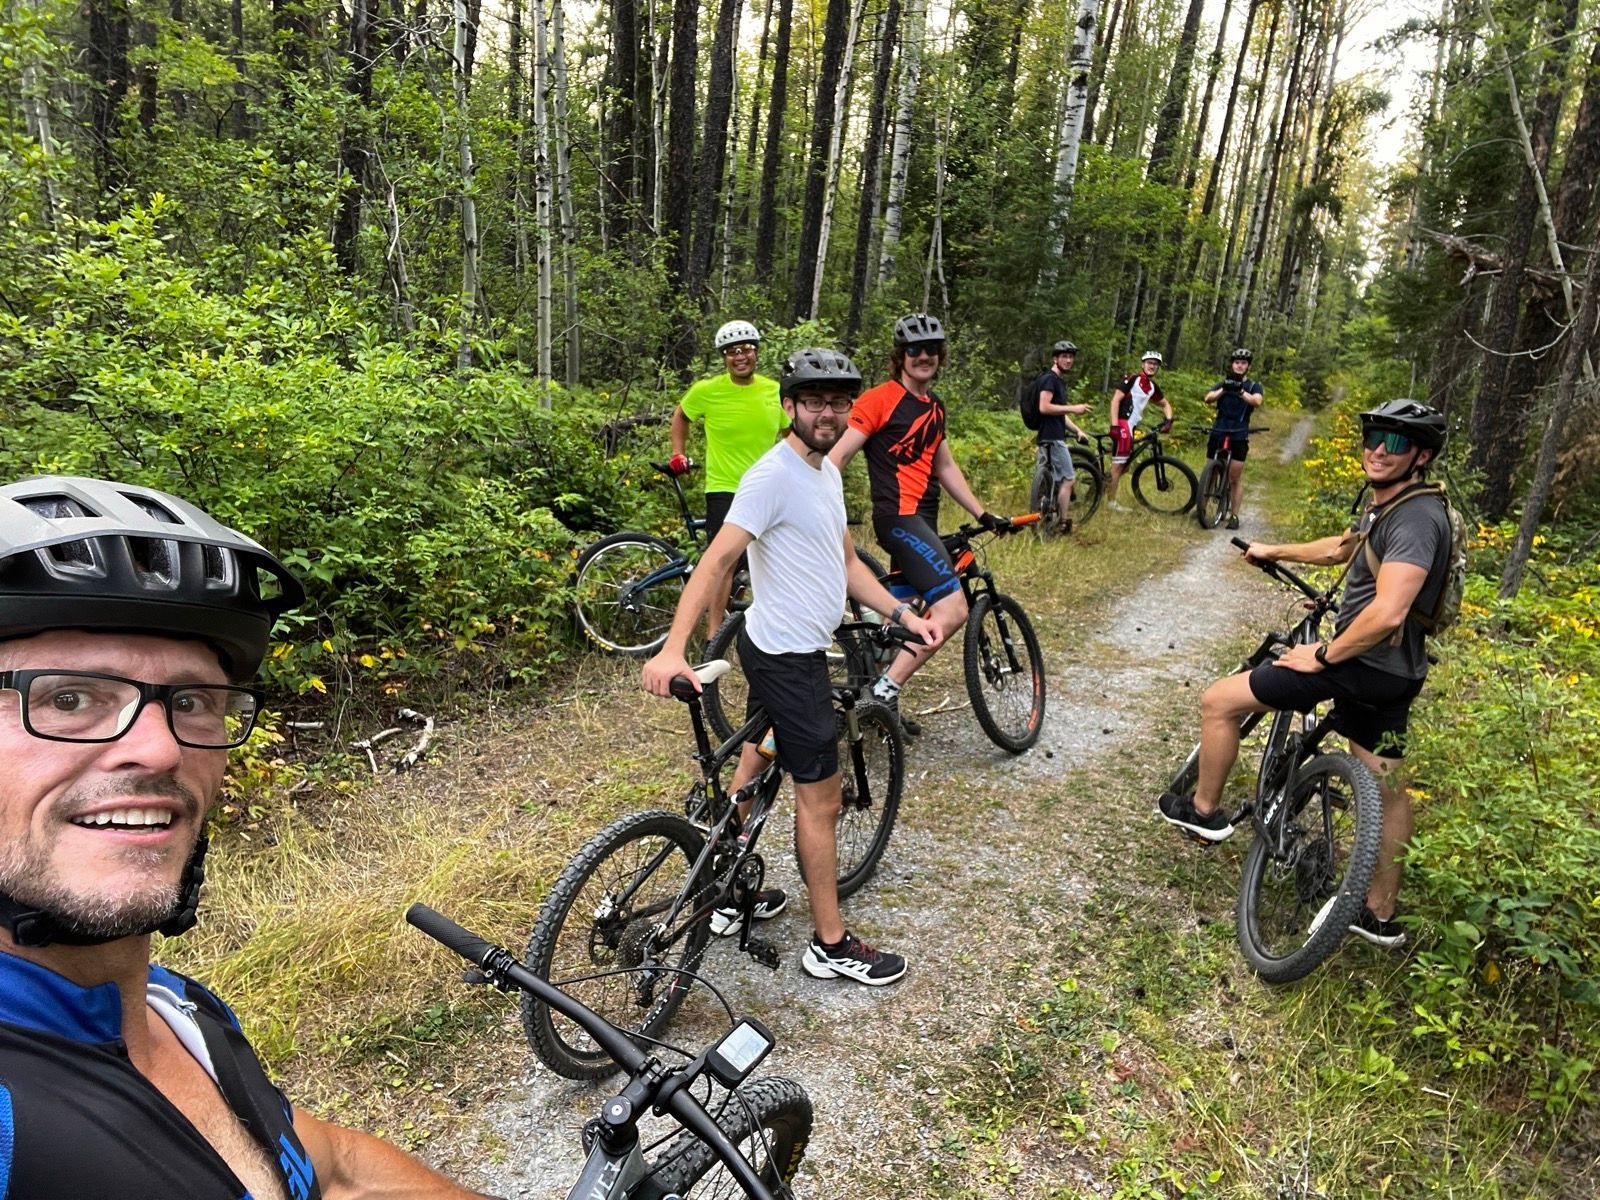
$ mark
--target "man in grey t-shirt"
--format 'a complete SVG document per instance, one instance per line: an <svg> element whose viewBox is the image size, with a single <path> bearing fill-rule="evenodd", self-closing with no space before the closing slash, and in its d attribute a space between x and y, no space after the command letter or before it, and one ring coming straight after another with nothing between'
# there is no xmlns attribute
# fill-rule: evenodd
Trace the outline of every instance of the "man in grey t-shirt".
<svg viewBox="0 0 1600 1200"><path fill-rule="evenodd" d="M1192 797L1165 793L1158 802L1162 818L1207 841L1222 841L1234 830L1220 806L1222 789L1238 755L1240 721L1249 714L1273 710L1302 711L1331 698L1338 729L1349 737L1352 752L1375 773L1383 800L1380 854L1363 911L1351 930L1378 945L1395 946L1405 937L1394 917L1401 872L1397 860L1413 829L1410 795L1395 771L1402 757L1410 706L1421 689L1428 665L1418 613L1433 612L1449 570L1452 531L1444 503L1430 496L1402 499L1422 478L1445 441L1445 422L1440 412L1404 398L1362 413L1363 466L1373 499L1361 519L1341 534L1302 544L1251 546L1248 559L1329 565L1350 562L1333 638L1326 643L1295 646L1275 660L1215 682L1202 696L1202 725L1198 780ZM1368 535L1379 566L1375 576L1362 546Z"/></svg>

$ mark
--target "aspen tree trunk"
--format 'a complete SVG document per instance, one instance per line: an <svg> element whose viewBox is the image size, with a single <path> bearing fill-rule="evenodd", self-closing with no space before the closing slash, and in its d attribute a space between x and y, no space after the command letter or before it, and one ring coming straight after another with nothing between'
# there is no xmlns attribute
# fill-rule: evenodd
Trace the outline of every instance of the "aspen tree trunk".
<svg viewBox="0 0 1600 1200"><path fill-rule="evenodd" d="M849 311L843 340L845 347L853 354L868 287L868 266L874 225L877 217L879 178L888 87L899 14L899 0L889 0L881 20L868 123L868 135L863 154L863 178L861 186L856 239L851 278Z"/></svg>
<svg viewBox="0 0 1600 1200"><path fill-rule="evenodd" d="M466 0L454 0L454 35L452 59L452 77L460 183L460 202L462 237L462 276L460 326L456 364L458 370L464 371L473 366L472 335L477 323L479 284L479 237L475 200L475 171L468 106L467 38L469 22Z"/></svg>
<svg viewBox="0 0 1600 1200"><path fill-rule="evenodd" d="M735 199L737 176L737 154L740 132L740 118L738 88L738 74L735 70L732 81L731 104L731 126L729 135L730 159L723 191L721 262L718 293L718 308L725 309L728 305L731 282L735 225Z"/></svg>
<svg viewBox="0 0 1600 1200"><path fill-rule="evenodd" d="M880 288L886 284L892 272L901 232L903 208L910 158L912 123L918 89L927 0L907 0L907 30L901 54L900 81L896 115L877 279Z"/></svg>
<svg viewBox="0 0 1600 1200"><path fill-rule="evenodd" d="M570 389L576 387L579 380L581 353L577 268L577 240L572 183L565 36L564 0L551 0L556 167L556 185L560 216L564 305L565 385Z"/></svg>
<svg viewBox="0 0 1600 1200"><path fill-rule="evenodd" d="M1054 196L1054 209L1047 242L1050 254L1043 271L1041 281L1046 288L1054 285L1065 251L1064 245L1075 189L1075 181L1080 152L1084 117L1086 113L1092 50L1099 0L1081 0L1066 57L1065 68L1068 79L1065 104L1058 136Z"/></svg>
<svg viewBox="0 0 1600 1200"><path fill-rule="evenodd" d="M842 153L842 138L848 119L848 99L853 72L854 50L865 0L857 0L852 10L843 55L840 77L835 95L835 116L828 149L827 175L816 255L816 263L809 308L810 315L815 316L819 309L822 284L824 279L839 165Z"/></svg>
<svg viewBox="0 0 1600 1200"><path fill-rule="evenodd" d="M953 97L946 105L941 129L936 115L935 201L928 259L924 274L923 311L929 310L933 279L938 278L941 296L941 312L948 315L949 309L948 290L943 270L943 210L946 180L946 167L950 131L953 115Z"/></svg>
<svg viewBox="0 0 1600 1200"><path fill-rule="evenodd" d="M388 178L381 157L375 153L373 157L374 176L381 181L385 196L386 225L389 236L389 243L385 258L386 268L394 299L396 320L402 330L408 335L415 333L414 315L409 294L409 282L402 237L402 226L394 185Z"/></svg>
<svg viewBox="0 0 1600 1200"><path fill-rule="evenodd" d="M649 7L649 35L651 47L651 91L652 95L651 158L648 180L650 203L650 232L659 235L662 225L662 198L661 176L666 148L665 123L666 117L668 40L660 35L657 18L658 6L667 0L647 0Z"/></svg>
<svg viewBox="0 0 1600 1200"><path fill-rule="evenodd" d="M42 215L45 228L55 229L61 202L54 177L57 149L52 129L48 77L40 71L38 63L31 54L26 54L21 65L22 100L28 133L38 144L44 168L42 174L44 209Z"/></svg>
<svg viewBox="0 0 1600 1200"><path fill-rule="evenodd" d="M1091 69L1081 135L1083 141L1094 143L1095 119L1101 89L1111 65L1111 56L1114 50L1119 32L1123 27L1123 18L1126 8L1137 5L1137 0L1114 0L1110 17L1103 25L1103 37L1097 40L1094 62Z"/></svg>
<svg viewBox="0 0 1600 1200"><path fill-rule="evenodd" d="M765 288L770 284L773 273L774 247L776 232L776 195L783 140L783 121L787 100L787 75L792 23L792 0L780 0L772 85L762 163L762 177L758 207L754 254L754 270L757 283Z"/></svg>
<svg viewBox="0 0 1600 1200"><path fill-rule="evenodd" d="M533 152L537 270L537 366L541 407L551 408L552 354L552 242L552 185L549 155L549 106L550 78L547 25L544 0L534 0L533 22L534 44L531 104L534 139Z"/></svg>

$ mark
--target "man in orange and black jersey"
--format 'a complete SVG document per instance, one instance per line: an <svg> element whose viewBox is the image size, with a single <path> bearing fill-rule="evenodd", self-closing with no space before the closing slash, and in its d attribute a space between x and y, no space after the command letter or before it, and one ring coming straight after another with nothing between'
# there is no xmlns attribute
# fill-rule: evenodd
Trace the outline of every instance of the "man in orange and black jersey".
<svg viewBox="0 0 1600 1200"><path fill-rule="evenodd" d="M875 536L926 606L924 615L936 624L946 639L963 626L969 611L955 567L937 532L940 487L987 529L1004 528L1006 521L987 512L970 488L945 441L945 406L931 389L948 352L944 329L937 317L919 313L902 318L895 324L890 379L860 395L845 430L828 457L842 471L857 452L866 447ZM919 647L902 652L874 685L875 697L896 704L901 687L936 649ZM919 732L914 722L902 720L909 733Z"/></svg>

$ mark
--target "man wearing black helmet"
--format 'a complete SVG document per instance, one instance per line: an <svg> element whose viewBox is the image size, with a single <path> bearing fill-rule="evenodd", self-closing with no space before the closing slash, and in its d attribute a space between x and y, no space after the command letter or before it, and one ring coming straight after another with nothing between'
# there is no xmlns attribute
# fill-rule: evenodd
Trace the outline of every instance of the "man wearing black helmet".
<svg viewBox="0 0 1600 1200"><path fill-rule="evenodd" d="M1067 339L1054 344L1051 367L1041 374L1036 384L1040 419L1038 425L1036 479L1047 469L1057 484L1057 525L1062 533L1071 531L1071 503L1075 472L1066 444L1068 431L1080 443L1088 443L1088 435L1070 419L1070 415L1091 412L1093 407L1087 404L1068 404L1066 378L1073 366L1078 347Z"/></svg>
<svg viewBox="0 0 1600 1200"><path fill-rule="evenodd" d="M1254 356L1249 349L1241 347L1233 350L1227 375L1206 394L1205 400L1216 404L1215 418L1206 453L1208 459L1217 457L1225 436L1231 438L1230 450L1232 456L1229 466L1229 516L1226 527L1231 531L1240 528L1239 514L1242 503L1242 476L1249 449L1249 425L1252 413L1265 401L1262 385L1246 375Z"/></svg>
<svg viewBox="0 0 1600 1200"><path fill-rule="evenodd" d="M797 846L816 929L802 957L802 968L815 978L844 977L869 986L892 984L906 973L904 957L876 949L847 930L840 915L837 888L836 827L842 801L835 716L825 654L849 597L920 634L931 648L940 642L939 630L896 601L856 555L846 521L840 473L826 457L839 438L861 385L860 373L846 356L816 347L791 354L780 376L781 400L790 422L788 434L744 473L723 526L682 594L664 648L642 668L644 689L665 698L675 677L695 678L685 656L688 639L711 595L709 579L748 551L754 596L738 646L753 706L759 705L772 720L778 761L795 783ZM765 766L756 743L745 745L731 788L736 792ZM754 916L767 920L785 909L787 896L779 889L765 889L758 900ZM712 928L723 935L738 932L736 910L714 913Z"/></svg>
<svg viewBox="0 0 1600 1200"><path fill-rule="evenodd" d="M0 689L10 694L0 713L0 1061L0 1195L27 1199L92 1197L311 1200L405 1195L438 1199L475 1196L376 1138L324 1122L292 1106L268 1080L228 1007L199 983L150 963L150 934L179 935L194 924L200 896L207 812L217 798L229 749L248 738L261 696L246 685L262 659L274 619L304 597L292 574L260 546L176 498L151 489L72 477L48 477L0 487Z"/></svg>
<svg viewBox="0 0 1600 1200"><path fill-rule="evenodd" d="M1446 424L1440 412L1412 400L1394 400L1362 413L1362 466L1373 497L1359 520L1342 533L1304 544L1251 546L1249 560L1348 566L1333 639L1323 644L1294 646L1277 659L1213 683L1202 696L1199 774L1194 796L1161 795L1159 809L1162 818L1207 841L1222 841L1234 831L1220 805L1223 787L1238 754L1240 722L1247 714L1272 710L1302 711L1331 698L1336 727L1350 739L1351 751L1375 773L1382 795L1382 832L1378 864L1362 914L1350 929L1373 943L1392 947L1405 939L1394 917L1401 873L1397 859L1413 829L1410 797L1396 770L1403 756L1410 706L1422 688L1428 665L1420 614L1433 613L1447 581L1452 551L1452 531L1446 504L1432 496L1408 497L1444 445ZM1371 570L1364 545L1368 540L1379 569Z"/></svg>

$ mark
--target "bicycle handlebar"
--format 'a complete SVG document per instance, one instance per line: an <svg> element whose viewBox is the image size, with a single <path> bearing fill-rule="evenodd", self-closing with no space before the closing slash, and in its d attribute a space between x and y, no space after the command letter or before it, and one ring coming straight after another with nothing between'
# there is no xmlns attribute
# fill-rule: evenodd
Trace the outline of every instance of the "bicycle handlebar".
<svg viewBox="0 0 1600 1200"><path fill-rule="evenodd" d="M745 1191L757 1200L776 1200L772 1192L688 1088L683 1069L667 1072L652 1071L652 1061L620 1029L523 966L506 950L484 939L430 908L417 902L406 911L406 922L476 965L493 984L505 991L513 984L579 1025L607 1055L628 1071L632 1079L622 1095L602 1107L603 1127L631 1129L652 1105L659 1103L717 1154Z"/></svg>
<svg viewBox="0 0 1600 1200"><path fill-rule="evenodd" d="M1316 603L1331 603L1331 592L1320 592L1300 576L1276 562L1267 560L1254 560L1246 558L1248 562L1262 570L1271 577L1301 591L1307 598ZM1252 544L1239 537L1231 537L1230 542L1242 551L1248 552Z"/></svg>
<svg viewBox="0 0 1600 1200"><path fill-rule="evenodd" d="M675 479L678 478L678 474L672 470L669 463L651 460L649 465L659 472ZM701 465L693 460L689 460L687 471L692 471L697 469Z"/></svg>
<svg viewBox="0 0 1600 1200"><path fill-rule="evenodd" d="M966 524L944 536L968 539L986 533L992 533L997 537L1016 532L1039 521L1040 515L1037 511L1006 518L1006 523L991 530L980 524Z"/></svg>

